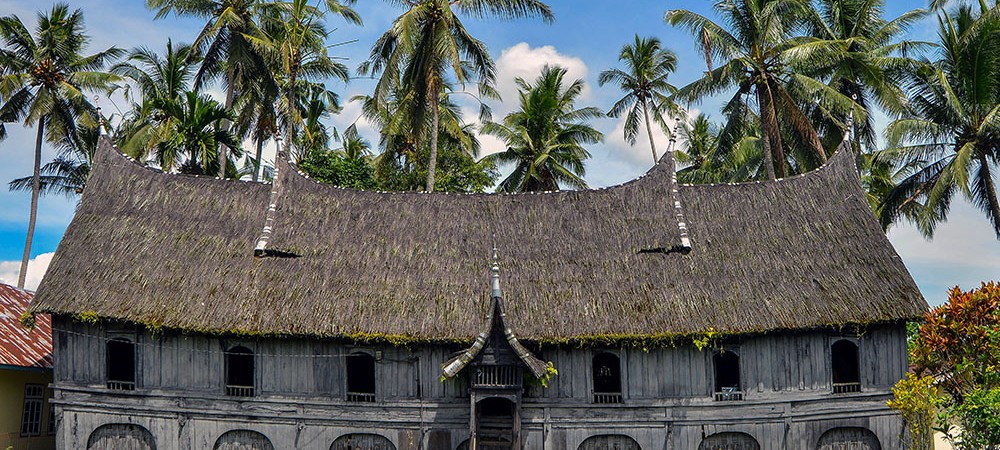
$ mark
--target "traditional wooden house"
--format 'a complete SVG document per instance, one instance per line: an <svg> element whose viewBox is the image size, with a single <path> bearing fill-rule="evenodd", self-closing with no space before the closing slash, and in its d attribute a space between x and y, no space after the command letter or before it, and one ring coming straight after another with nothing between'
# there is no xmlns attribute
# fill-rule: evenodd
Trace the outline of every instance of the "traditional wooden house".
<svg viewBox="0 0 1000 450"><path fill-rule="evenodd" d="M54 437L55 423L50 405L48 385L53 381L51 327L48 314L37 314L32 328L22 327L21 318L28 309L32 298L31 292L8 285L0 283L0 449L31 450L52 450L55 445Z"/></svg>
<svg viewBox="0 0 1000 450"><path fill-rule="evenodd" d="M514 195L364 192L317 184L280 159L274 185L161 173L132 162L102 140L83 199L37 293L33 311L53 313L58 446L67 449L554 449L587 450L902 449L906 436L901 418L885 406L893 385L907 368L904 322L928 307L870 211L849 151L838 151L824 168L778 181L720 185L677 185L670 154L640 179L606 189ZM488 252L495 246L501 253L493 263Z"/></svg>

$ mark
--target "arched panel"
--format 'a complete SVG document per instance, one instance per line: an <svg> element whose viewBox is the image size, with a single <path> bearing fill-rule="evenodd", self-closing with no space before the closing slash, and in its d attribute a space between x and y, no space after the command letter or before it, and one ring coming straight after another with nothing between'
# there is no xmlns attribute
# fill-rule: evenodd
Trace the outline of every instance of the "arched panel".
<svg viewBox="0 0 1000 450"><path fill-rule="evenodd" d="M349 434L338 437L331 446L329 450L396 450L395 446L390 440L383 436L374 434Z"/></svg>
<svg viewBox="0 0 1000 450"><path fill-rule="evenodd" d="M746 433L734 432L723 432L714 434L707 437L699 445L698 450L760 450L760 446L756 439Z"/></svg>
<svg viewBox="0 0 1000 450"><path fill-rule="evenodd" d="M108 424L99 427L89 437L87 445L87 450L156 450L155 441L151 433L146 429L141 426L133 424Z"/></svg>
<svg viewBox="0 0 1000 450"><path fill-rule="evenodd" d="M628 436L624 435L599 435L592 436L583 441L578 448L578 450L641 450L640 446L635 440Z"/></svg>
<svg viewBox="0 0 1000 450"><path fill-rule="evenodd" d="M214 450L274 450L274 446L266 436L258 432L249 430L234 430L225 433L219 437L214 446Z"/></svg>
<svg viewBox="0 0 1000 450"><path fill-rule="evenodd" d="M830 429L821 436L817 445L817 450L881 450L881 446L876 435L868 429L860 427L841 427Z"/></svg>
<svg viewBox="0 0 1000 450"><path fill-rule="evenodd" d="M466 440L462 442L456 447L456 450L469 450L470 446L469 440Z"/></svg>

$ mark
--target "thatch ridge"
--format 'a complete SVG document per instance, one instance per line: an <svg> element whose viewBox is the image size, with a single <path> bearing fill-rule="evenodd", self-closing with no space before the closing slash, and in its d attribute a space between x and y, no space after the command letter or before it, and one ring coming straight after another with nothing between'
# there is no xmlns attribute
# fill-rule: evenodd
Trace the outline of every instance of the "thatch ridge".
<svg viewBox="0 0 1000 450"><path fill-rule="evenodd" d="M780 181L709 186L680 186L675 196L662 161L641 178L606 189L538 194L470 194L384 193L336 188L318 184L294 170L284 171L285 195L276 212L271 247L297 257L252 257L252 248L264 222L270 185L156 173L125 160L110 144L102 143L86 193L38 292L33 310L72 314L81 313L172 328L269 334L341 337L355 334L405 336L428 340L473 339L483 328L491 301L482 285L489 262L485 255L493 243L505 250L506 306L510 325L522 339L541 341L600 335L631 336L696 333L708 330L736 333L821 327L836 324L885 322L914 317L926 310L926 304L868 208L849 152L837 152L822 169ZM691 253L641 253L643 249L673 248L680 238L674 204L683 201Z"/></svg>

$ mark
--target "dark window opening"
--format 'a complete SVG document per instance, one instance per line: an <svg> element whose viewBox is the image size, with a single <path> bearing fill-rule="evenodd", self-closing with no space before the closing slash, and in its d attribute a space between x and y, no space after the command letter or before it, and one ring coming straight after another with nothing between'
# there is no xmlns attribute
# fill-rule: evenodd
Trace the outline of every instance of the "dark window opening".
<svg viewBox="0 0 1000 450"><path fill-rule="evenodd" d="M715 373L715 393L714 397L716 401L727 401L742 400L743 396L741 388L739 356L734 352L730 351L721 351L713 356L713 360Z"/></svg>
<svg viewBox="0 0 1000 450"><path fill-rule="evenodd" d="M232 348L225 353L226 387L226 395L240 397L251 397L255 395L254 355L252 351L246 347L238 346Z"/></svg>
<svg viewBox="0 0 1000 450"><path fill-rule="evenodd" d="M834 393L848 393L861 391L858 353L858 348L856 344L846 339L836 341L832 346L831 352L833 383L833 389Z"/></svg>
<svg viewBox="0 0 1000 450"><path fill-rule="evenodd" d="M20 435L24 437L40 435L42 415L42 411L44 391L44 386L39 384L26 384L25 389L22 416Z"/></svg>
<svg viewBox="0 0 1000 450"><path fill-rule="evenodd" d="M374 402L376 381L375 376L375 359L373 356L363 352L354 352L346 358L347 374L347 400L357 402Z"/></svg>
<svg viewBox="0 0 1000 450"><path fill-rule="evenodd" d="M116 338L107 342L106 350L107 388L117 390L135 390L136 368L136 356L134 343L124 338Z"/></svg>
<svg viewBox="0 0 1000 450"><path fill-rule="evenodd" d="M622 403L621 374L620 361L617 355L605 352L595 355L592 361L592 373L594 389L593 393L594 397L594 404Z"/></svg>
<svg viewBox="0 0 1000 450"><path fill-rule="evenodd" d="M477 402L475 408L475 432L478 437L477 448L481 450L508 450L513 448L511 444L516 438L514 425L517 405L509 399L495 397L490 397Z"/></svg>
<svg viewBox="0 0 1000 450"><path fill-rule="evenodd" d="M479 401L477 408L479 413L482 417L503 418L513 417L514 413L514 403L509 400L502 398L486 398L486 399Z"/></svg>

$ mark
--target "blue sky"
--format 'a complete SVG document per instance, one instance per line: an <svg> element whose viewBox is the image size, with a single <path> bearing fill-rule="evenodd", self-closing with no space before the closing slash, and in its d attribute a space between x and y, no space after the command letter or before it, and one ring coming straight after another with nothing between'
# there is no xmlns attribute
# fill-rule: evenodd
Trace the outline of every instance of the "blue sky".
<svg viewBox="0 0 1000 450"><path fill-rule="evenodd" d="M545 63L567 66L570 76L584 79L588 86L581 101L606 110L620 95L613 87L597 87L597 73L616 65L618 50L635 35L658 37L679 56L679 67L672 80L678 87L701 76L706 67L688 34L663 23L663 14L669 9L686 8L710 15L711 1L588 0L550 0L557 21L549 26L538 20L495 22L466 19L466 27L489 46L498 66L498 87L506 102L490 104L498 118L517 105L513 77L532 78ZM1000 278L1000 243L993 236L983 216L966 203L955 205L948 223L941 225L933 241L924 240L911 226L899 226L890 231L890 238L931 305L943 302L947 288L956 285L971 289L983 280ZM154 13L145 9L141 0L75 0L70 5L83 10L91 40L90 52L114 45L126 49L143 46L162 52L168 37L177 42L192 42L202 24L199 20L171 18L153 21ZM629 147L621 136L621 122L614 119L599 120L594 125L606 134L606 142L590 147L593 157L588 166L587 181L594 187L616 184L638 176L652 164L646 146ZM357 7L365 22L364 28L332 21L331 43L346 42L332 50L354 69L367 55L372 42L386 29L401 10L381 0L361 0ZM30 199L28 193L13 193L0 189L0 280L14 282L23 247ZM59 197L42 197L39 208L39 221L31 257L39 257L32 271L35 284L73 215L75 201ZM30 174L33 131L12 123L7 127L11 137L0 144L0 182ZM0 0L0 14L15 14L28 24L33 24L36 11L51 5L33 0ZM372 81L358 77L346 85L338 81L327 85L344 99L371 91ZM358 120L360 108L350 103L330 123L340 129ZM910 39L934 40L936 24L930 17L910 32ZM690 107L718 119L719 99L711 99ZM890 0L887 13L893 17L913 7L917 2ZM121 97L98 100L106 113L125 107ZM498 141L483 137L484 153L502 150ZM374 130L362 121L357 122L363 134L373 137ZM42 160L47 161L55 155L48 147ZM465 105L471 119L474 104ZM667 138L659 136L661 150ZM218 87L209 90L218 95Z"/></svg>

